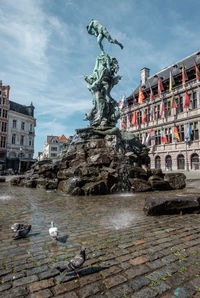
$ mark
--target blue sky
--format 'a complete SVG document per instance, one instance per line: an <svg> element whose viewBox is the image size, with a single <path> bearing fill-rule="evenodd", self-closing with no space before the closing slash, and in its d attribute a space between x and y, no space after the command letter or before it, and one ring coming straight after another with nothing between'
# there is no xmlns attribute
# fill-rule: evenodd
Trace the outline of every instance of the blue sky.
<svg viewBox="0 0 200 298"><path fill-rule="evenodd" d="M118 102L123 95L129 96L140 81L140 69L147 66L153 74L200 49L199 17L200 5L200 0L164 0L114 0L110 1L76 0L0 0L0 56L1 60L0 77L4 85L11 85L10 99L21 104L29 105L32 100L35 107L35 115L37 122L35 144L35 157L38 151L42 151L47 135L73 135L76 128L86 127L88 122L83 121L84 115L92 106L92 97L87 88L84 76L92 73L95 63L96 57L100 52L97 45L95 37L88 34L86 28L91 18L99 20L108 30L113 38L119 40L124 46L123 51L117 46L104 41L104 47L107 53L117 58L120 67L119 74L122 78L118 85L113 88L111 94Z"/></svg>

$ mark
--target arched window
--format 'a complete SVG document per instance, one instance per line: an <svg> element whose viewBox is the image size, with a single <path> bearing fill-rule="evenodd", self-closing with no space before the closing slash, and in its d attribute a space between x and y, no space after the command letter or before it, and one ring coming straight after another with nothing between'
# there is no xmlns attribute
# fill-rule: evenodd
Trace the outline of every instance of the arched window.
<svg viewBox="0 0 200 298"><path fill-rule="evenodd" d="M166 170L172 170L172 159L170 155L167 155L165 159L165 166Z"/></svg>
<svg viewBox="0 0 200 298"><path fill-rule="evenodd" d="M155 167L156 169L160 169L161 167L161 160L160 156L156 156L155 161Z"/></svg>
<svg viewBox="0 0 200 298"><path fill-rule="evenodd" d="M185 169L185 160L184 155L180 154L177 156L177 168L180 169Z"/></svg>
<svg viewBox="0 0 200 298"><path fill-rule="evenodd" d="M191 169L196 170L200 169L199 168L199 158L198 154L195 153L191 155Z"/></svg>

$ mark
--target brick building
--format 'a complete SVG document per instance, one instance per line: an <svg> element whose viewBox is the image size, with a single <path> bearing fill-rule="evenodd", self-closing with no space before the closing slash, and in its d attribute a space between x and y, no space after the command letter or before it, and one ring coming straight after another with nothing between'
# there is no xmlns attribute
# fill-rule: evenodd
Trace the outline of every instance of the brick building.
<svg viewBox="0 0 200 298"><path fill-rule="evenodd" d="M125 103L121 110L121 129L125 129L136 134L142 142L147 141L147 135L151 133L148 144L150 150L151 168L158 168L176 170L197 170L200 168L199 164L200 150L199 130L200 124L200 82L198 78L198 68L200 68L200 52L196 52L170 66L151 76L148 68L141 69L141 79L140 83L130 96L126 98ZM159 97L158 82L160 79L163 89ZM187 93L189 97L189 108L184 107ZM189 125L191 129L191 133L185 142ZM162 135L165 135L168 143L162 142ZM142 98L139 93L144 97L143 102L139 105L138 100ZM175 127L176 127L180 140L175 137ZM173 83L172 89L169 88L170 78ZM184 77L186 80L184 85L183 78L183 72L187 75ZM176 103L174 107L172 109L172 103Z"/></svg>
<svg viewBox="0 0 200 298"><path fill-rule="evenodd" d="M8 120L9 100L9 94L10 86L3 86L2 81L0 81L0 171L1 171L5 168L6 164L6 155L7 145L8 125Z"/></svg>

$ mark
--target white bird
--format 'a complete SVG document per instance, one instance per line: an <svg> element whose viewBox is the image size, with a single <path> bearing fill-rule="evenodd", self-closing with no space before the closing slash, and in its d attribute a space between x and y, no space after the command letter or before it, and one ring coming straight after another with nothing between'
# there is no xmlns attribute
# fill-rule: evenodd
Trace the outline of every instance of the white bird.
<svg viewBox="0 0 200 298"><path fill-rule="evenodd" d="M52 220L51 225L51 227L49 229L49 233L51 237L55 240L58 240L58 228L54 226L54 222Z"/></svg>

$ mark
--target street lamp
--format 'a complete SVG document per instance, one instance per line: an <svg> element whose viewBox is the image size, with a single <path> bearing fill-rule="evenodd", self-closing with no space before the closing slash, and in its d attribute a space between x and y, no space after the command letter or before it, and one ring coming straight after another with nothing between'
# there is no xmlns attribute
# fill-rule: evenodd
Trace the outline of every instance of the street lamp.
<svg viewBox="0 0 200 298"><path fill-rule="evenodd" d="M20 175L21 169L21 164L22 154L22 150L23 150L21 146L20 148L19 151L20 149L19 156L19 167L18 172Z"/></svg>

